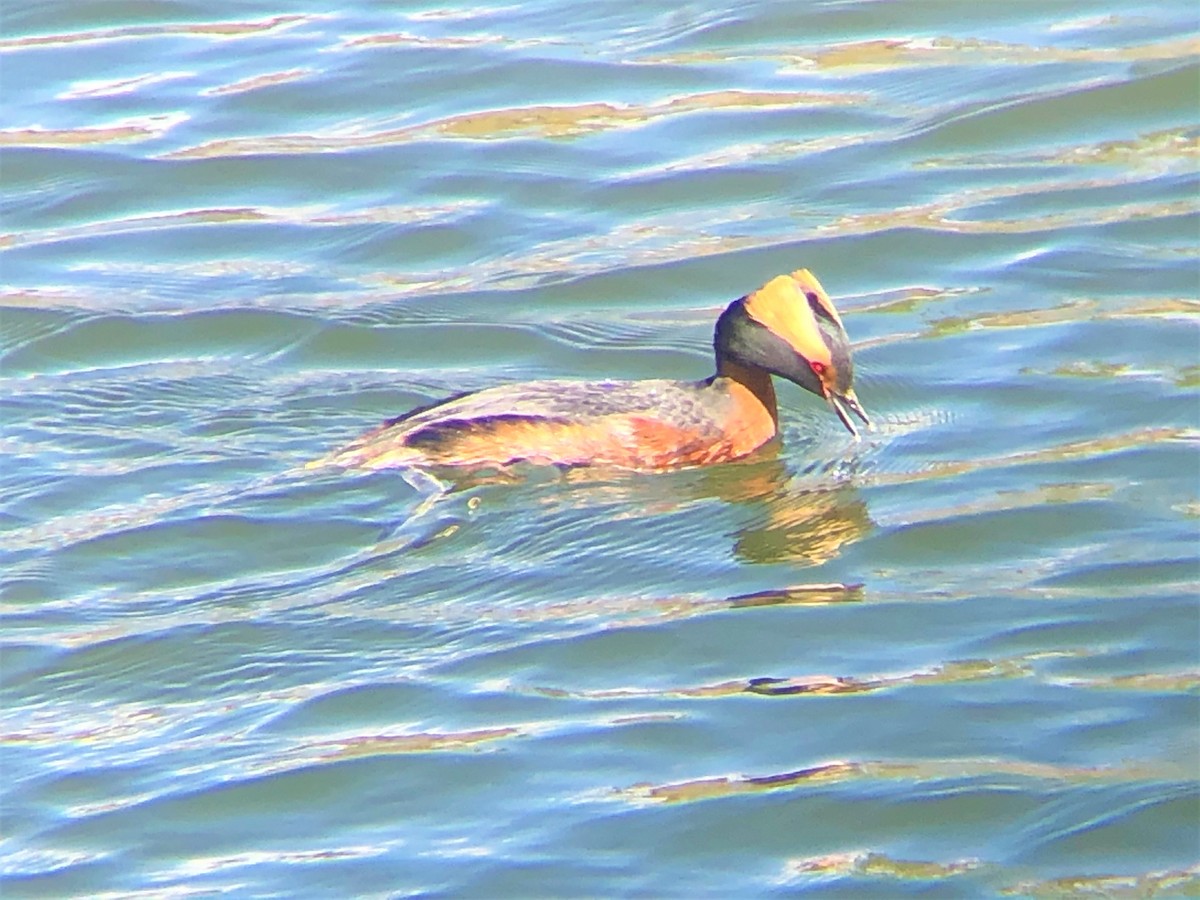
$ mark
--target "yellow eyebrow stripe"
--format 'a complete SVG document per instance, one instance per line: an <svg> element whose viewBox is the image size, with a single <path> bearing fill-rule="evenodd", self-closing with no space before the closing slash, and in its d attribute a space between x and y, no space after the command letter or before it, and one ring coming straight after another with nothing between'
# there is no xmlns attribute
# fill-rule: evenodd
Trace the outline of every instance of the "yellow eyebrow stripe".
<svg viewBox="0 0 1200 900"><path fill-rule="evenodd" d="M800 290L805 293L811 292L815 294L819 304L832 318L843 331L845 329L839 314L827 293L816 277L807 269L799 269L790 274L796 282Z"/></svg>
<svg viewBox="0 0 1200 900"><path fill-rule="evenodd" d="M806 295L810 291L817 296L819 303L841 327L840 318L820 283L807 269L800 269L788 275L777 276L747 297L744 302L745 310L750 317L786 341L804 358L830 365L832 361L829 349L822 336Z"/></svg>

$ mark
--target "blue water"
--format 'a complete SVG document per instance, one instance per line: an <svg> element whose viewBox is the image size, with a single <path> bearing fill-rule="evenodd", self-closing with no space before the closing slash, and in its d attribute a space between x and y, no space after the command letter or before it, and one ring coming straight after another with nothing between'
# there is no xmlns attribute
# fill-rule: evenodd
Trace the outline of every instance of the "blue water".
<svg viewBox="0 0 1200 900"><path fill-rule="evenodd" d="M1193 2L594 4L432 6L354 1L343 5L38 3L5 10L0 52L0 437L7 462L0 471L0 892L4 897L130 895L561 897L935 896L1164 897L1200 895L1200 466L1199 16ZM858 393L876 426L856 445L818 399L781 384L781 440L739 463L652 476L521 470L444 484L395 474L304 470L304 465L390 416L453 393L526 378L701 378L711 373L711 327L723 305L779 273L810 267L833 296L854 342Z"/></svg>

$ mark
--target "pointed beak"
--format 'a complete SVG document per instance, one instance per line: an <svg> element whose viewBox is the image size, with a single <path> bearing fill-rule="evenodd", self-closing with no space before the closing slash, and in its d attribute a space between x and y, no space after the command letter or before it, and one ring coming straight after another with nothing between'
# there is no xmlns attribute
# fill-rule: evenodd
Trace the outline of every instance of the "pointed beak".
<svg viewBox="0 0 1200 900"><path fill-rule="evenodd" d="M865 425L870 427L870 422L865 412L862 408L853 390L851 389L839 395L831 392L826 396L830 405L848 431L853 435L856 440L861 439L858 430L848 414L847 410L851 411L860 418Z"/></svg>

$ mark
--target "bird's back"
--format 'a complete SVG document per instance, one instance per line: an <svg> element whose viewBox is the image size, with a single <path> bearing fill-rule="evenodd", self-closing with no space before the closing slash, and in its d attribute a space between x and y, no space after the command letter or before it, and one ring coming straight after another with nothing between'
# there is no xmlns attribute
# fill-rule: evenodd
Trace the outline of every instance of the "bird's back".
<svg viewBox="0 0 1200 900"><path fill-rule="evenodd" d="M586 382L547 380L500 386L458 396L390 420L323 461L334 464L377 468L408 465L504 465L520 461L568 466L589 465L651 470L718 461L733 456L728 433L733 401L724 384L663 380Z"/></svg>

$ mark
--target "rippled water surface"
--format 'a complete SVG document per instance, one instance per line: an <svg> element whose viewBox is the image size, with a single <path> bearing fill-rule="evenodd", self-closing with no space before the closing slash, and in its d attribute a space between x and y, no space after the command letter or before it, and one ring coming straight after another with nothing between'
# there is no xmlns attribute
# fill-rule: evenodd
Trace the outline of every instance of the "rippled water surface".
<svg viewBox="0 0 1200 900"><path fill-rule="evenodd" d="M659 896L1171 896L1200 894L1200 613L1198 607L1200 13L1193 2L519 3L515 4L42 2L5 7L2 66L2 577L2 895ZM307 462L389 416L455 392L530 377L700 378L711 372L711 323L727 301L802 265L815 271L838 303L857 350L858 392L877 425L856 445L815 397L781 385L783 439L743 462L658 476L522 471L475 478L445 492L393 472L304 471Z"/></svg>

